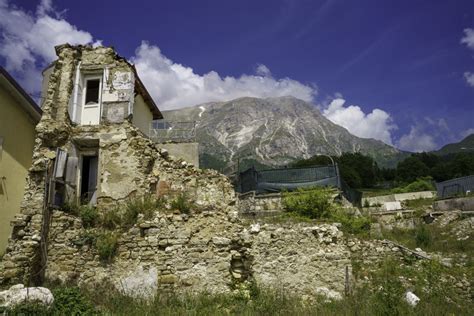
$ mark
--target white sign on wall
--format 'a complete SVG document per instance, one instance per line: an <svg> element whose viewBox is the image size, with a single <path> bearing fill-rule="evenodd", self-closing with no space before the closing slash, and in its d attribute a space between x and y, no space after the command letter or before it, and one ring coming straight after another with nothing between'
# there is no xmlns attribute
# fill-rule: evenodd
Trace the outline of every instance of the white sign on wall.
<svg viewBox="0 0 474 316"><path fill-rule="evenodd" d="M114 89L119 90L133 89L132 73L130 72L116 72L114 75L113 81L113 85Z"/></svg>

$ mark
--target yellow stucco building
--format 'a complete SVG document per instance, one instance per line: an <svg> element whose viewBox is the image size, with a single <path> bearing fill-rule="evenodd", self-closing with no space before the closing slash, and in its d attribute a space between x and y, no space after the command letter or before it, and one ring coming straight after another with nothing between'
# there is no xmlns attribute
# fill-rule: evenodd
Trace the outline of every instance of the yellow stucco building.
<svg viewBox="0 0 474 316"><path fill-rule="evenodd" d="M23 198L26 179L28 170L31 165L33 149L35 138L35 126L39 122L41 115L41 110L38 106L9 74L0 66L0 253L4 252L9 237L11 233L10 222L20 210L20 205Z"/></svg>

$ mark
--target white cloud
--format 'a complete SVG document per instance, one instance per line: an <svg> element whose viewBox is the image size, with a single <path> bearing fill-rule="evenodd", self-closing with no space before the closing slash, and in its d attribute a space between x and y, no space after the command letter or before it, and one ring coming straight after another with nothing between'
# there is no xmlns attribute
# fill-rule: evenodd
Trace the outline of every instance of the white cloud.
<svg viewBox="0 0 474 316"><path fill-rule="evenodd" d="M465 36L461 39L461 43L474 50L474 29L470 28L465 28L467 29L464 29ZM474 73L468 72L464 72L464 77L469 86L474 87Z"/></svg>
<svg viewBox="0 0 474 316"><path fill-rule="evenodd" d="M401 137L398 142L398 148L408 151L415 152L431 151L437 148L437 145L433 136L429 134L425 133L419 128L416 126L412 126L409 134L406 134Z"/></svg>
<svg viewBox="0 0 474 316"><path fill-rule="evenodd" d="M464 29L465 36L461 39L461 43L464 44L466 44L469 48L474 49L474 29L470 28L465 28L467 29Z"/></svg>
<svg viewBox="0 0 474 316"><path fill-rule="evenodd" d="M138 73L157 103L161 110L175 109L207 102L229 100L244 96L259 97L274 97L290 95L312 103L317 92L314 86L304 84L289 78L274 79L269 69L264 65L258 65L255 75L248 75L244 74L239 77L221 77L215 70L202 75L196 74L192 68L174 62L163 55L159 48L144 41L137 49L132 61L136 66Z"/></svg>
<svg viewBox="0 0 474 316"><path fill-rule="evenodd" d="M260 64L257 66L256 73L257 75L265 77L272 77L270 69L266 66L262 64Z"/></svg>
<svg viewBox="0 0 474 316"><path fill-rule="evenodd" d="M474 87L474 73L469 72L465 72L464 75L465 79L469 86Z"/></svg>
<svg viewBox="0 0 474 316"><path fill-rule="evenodd" d="M372 138L380 140L388 144L392 145L392 140L391 131L396 129L396 125L393 124L392 119L388 113L379 109L375 109L370 113L366 114L359 106L351 105L346 107L343 105L347 102L341 98L337 98L332 101L327 109L322 112L328 119L335 123L344 127L356 136L364 138Z"/></svg>
<svg viewBox="0 0 474 316"><path fill-rule="evenodd" d="M402 136L397 143L397 147L404 150L415 152L431 151L437 149L440 144L444 144L456 141L457 137L452 132L445 119L433 119L429 117L425 117L424 120L418 121L415 125L411 126L410 133Z"/></svg>
<svg viewBox="0 0 474 316"><path fill-rule="evenodd" d="M0 55L5 58L6 67L8 71L15 72L18 76L23 86L32 93L38 92L41 84L41 69L56 58L54 46L65 43L76 44L89 44L93 42L93 38L91 34L87 32L79 30L73 25L62 18L60 13L56 12L53 7L51 0L42 0L38 6L35 14L29 13L14 5L5 0L0 0L0 27L2 30L2 36L0 39Z"/></svg>
<svg viewBox="0 0 474 316"><path fill-rule="evenodd" d="M474 134L474 128L469 128L469 129L462 131L460 134L462 138L463 139L472 134Z"/></svg>

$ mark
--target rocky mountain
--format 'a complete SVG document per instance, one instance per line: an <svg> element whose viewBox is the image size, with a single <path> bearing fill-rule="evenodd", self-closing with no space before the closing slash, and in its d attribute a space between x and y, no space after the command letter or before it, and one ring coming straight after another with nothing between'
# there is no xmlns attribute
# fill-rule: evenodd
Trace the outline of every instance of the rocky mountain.
<svg viewBox="0 0 474 316"><path fill-rule="evenodd" d="M339 155L345 152L359 152L373 156L381 166L392 166L408 154L377 140L360 138L351 134L344 128L326 119L315 106L293 97L266 98L265 99L245 97L226 102L213 102L182 109L163 112L165 119L172 121L186 121L193 120L198 121L196 130L197 140L200 144L200 158L202 167L219 169L239 160L240 164L250 165L279 166L288 164L297 159L308 158L316 154Z"/></svg>
<svg viewBox="0 0 474 316"><path fill-rule="evenodd" d="M474 152L474 134L471 134L459 142L458 143L454 143L448 144L444 146L440 149L436 151L432 152L439 155L444 155L463 152Z"/></svg>

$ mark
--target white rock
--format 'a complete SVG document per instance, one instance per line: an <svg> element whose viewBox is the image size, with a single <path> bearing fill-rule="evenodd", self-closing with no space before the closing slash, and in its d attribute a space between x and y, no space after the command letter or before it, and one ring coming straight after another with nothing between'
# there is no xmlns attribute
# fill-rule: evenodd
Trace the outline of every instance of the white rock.
<svg viewBox="0 0 474 316"><path fill-rule="evenodd" d="M329 300L340 300L342 299L342 295L339 292L331 290L325 287L319 287L314 291L318 294L323 296Z"/></svg>
<svg viewBox="0 0 474 316"><path fill-rule="evenodd" d="M148 269L141 266L137 266L133 271L131 268L129 274L125 277L119 280L119 282L115 284L117 289L127 296L131 297L145 299L145 300L152 299L156 295L158 287L158 272L156 268L152 267Z"/></svg>
<svg viewBox="0 0 474 316"><path fill-rule="evenodd" d="M25 288L23 284L18 284L9 288L8 290L0 292L0 307L12 307L26 302L30 303L31 302L40 303L49 306L54 302L54 298L50 290L46 288L40 287L33 287Z"/></svg>
<svg viewBox="0 0 474 316"><path fill-rule="evenodd" d="M231 242L231 240L227 238L223 237L214 237L213 236L212 241L215 245L224 246L226 246L230 244Z"/></svg>
<svg viewBox="0 0 474 316"><path fill-rule="evenodd" d="M252 224L250 227L250 231L249 229L250 233L251 233L255 234L260 232L260 228L261 228L259 223L255 224Z"/></svg>
<svg viewBox="0 0 474 316"><path fill-rule="evenodd" d="M407 291L405 295L405 300L412 306L416 306L420 300L420 298L416 296L413 292L409 291Z"/></svg>

